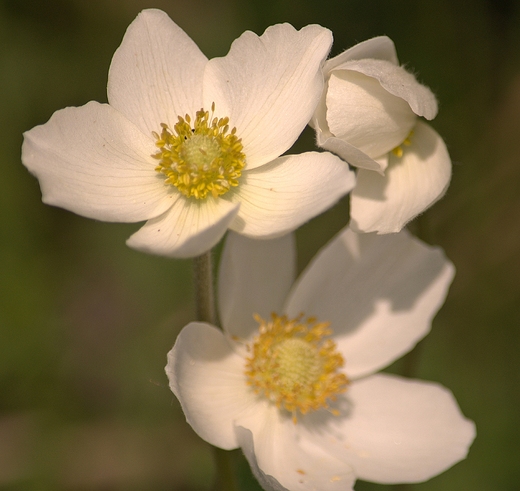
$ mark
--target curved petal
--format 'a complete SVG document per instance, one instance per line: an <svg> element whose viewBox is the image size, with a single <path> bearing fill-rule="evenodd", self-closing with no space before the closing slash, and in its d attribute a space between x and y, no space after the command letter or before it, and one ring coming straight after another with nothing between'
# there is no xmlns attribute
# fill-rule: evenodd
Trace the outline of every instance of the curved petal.
<svg viewBox="0 0 520 491"><path fill-rule="evenodd" d="M259 238L272 238L292 231L310 219L325 211L352 189L355 183L355 175L342 160L329 153L308 152L303 154L281 157L266 165L251 171L244 172L238 191L232 195L232 200L240 204L240 209L237 217L230 227L237 232L247 236Z"/></svg>
<svg viewBox="0 0 520 491"><path fill-rule="evenodd" d="M377 80L385 90L397 97L401 98L407 102L414 113L429 120L433 119L437 115L438 107L436 97L427 86L419 83L414 75L408 72L401 66L395 66L393 63L382 60L364 59L366 60L355 60L341 65L341 69L350 70L355 71Z"/></svg>
<svg viewBox="0 0 520 491"><path fill-rule="evenodd" d="M345 491L352 490L355 478L351 468L344 460L331 455L310 439L301 438L300 432L301 428L299 424L294 424L289 414L284 414L272 405L263 413L261 418L255 417L238 418L236 422L236 432L238 442L250 464L253 472L264 489L271 491L299 490L304 491Z"/></svg>
<svg viewBox="0 0 520 491"><path fill-rule="evenodd" d="M475 436L475 425L463 416L451 392L438 384L411 380L386 374L377 374L353 383L347 394L351 404L349 414L331 421L335 428L327 435L314 434L329 451L352 466L357 477L364 480L386 484L424 481L446 470L465 457Z"/></svg>
<svg viewBox="0 0 520 491"><path fill-rule="evenodd" d="M222 238L230 224L237 214L239 206L221 199L216 200L209 198L201 204L180 196L168 212L154 219L150 220L127 240L127 245L138 250L149 253L178 258L184 258L198 256L212 248Z"/></svg>
<svg viewBox="0 0 520 491"><path fill-rule="evenodd" d="M326 61L323 70L327 76L333 70L339 67L344 63L352 60L373 59L385 60L390 62L395 65L399 64L396 51L395 46L392 40L386 36L378 36L359 43L336 56Z"/></svg>
<svg viewBox="0 0 520 491"><path fill-rule="evenodd" d="M153 131L160 133L162 122L172 126L177 123L178 116L184 117L187 113L193 117L202 106L202 78L207 59L184 31L180 28L162 11L153 9L142 11L128 28L121 45L114 54L108 75L108 99L110 104L132 121L148 136Z"/></svg>
<svg viewBox="0 0 520 491"><path fill-rule="evenodd" d="M266 320L272 312L281 312L283 304L294 280L296 268L296 249L294 236L290 234L271 240L253 240L231 232L227 236L223 251L219 270L218 289L219 312L222 324L227 333L237 338L248 339L252 333L257 331L258 323L253 319L253 314L258 314Z"/></svg>
<svg viewBox="0 0 520 491"><path fill-rule="evenodd" d="M183 329L178 336L174 346L168 354L168 362L165 369L169 380L170 387L179 400L188 422L201 438L218 447L229 450L239 446L235 434L233 422L242 413L256 410L256 398L246 384L244 373L244 359L235 353L230 343L220 330L208 324L196 322L192 322Z"/></svg>
<svg viewBox="0 0 520 491"><path fill-rule="evenodd" d="M83 216L106 221L133 222L152 218L166 211L172 205L172 197L165 188L163 179L155 170L156 162L151 156L156 150L153 140L145 136L131 123L109 105L91 102L79 108L71 107L55 112L48 122L25 133L22 154L23 164L39 179L44 203L65 208Z"/></svg>
<svg viewBox="0 0 520 491"><path fill-rule="evenodd" d="M331 322L335 340L346 361L345 370L351 380L370 373L386 366L408 351L429 332L432 319L444 301L455 270L441 250L424 244L406 231L396 234L380 236L373 234L357 234L346 228L321 250L296 282L289 297L285 311L290 317L303 311L307 316L315 316L318 320Z"/></svg>
<svg viewBox="0 0 520 491"><path fill-rule="evenodd" d="M414 126L417 118L405 100L392 94L383 88L377 79L356 71L346 70L336 70L331 75L329 80L326 99L328 127L333 135L349 143L363 152L371 158L376 158L387 153L404 141ZM398 68L388 62L382 62L394 69ZM376 62L376 60L362 60L367 61ZM357 165L353 160L352 165Z"/></svg>
<svg viewBox="0 0 520 491"><path fill-rule="evenodd" d="M354 230L366 232L391 233L399 231L413 218L424 211L444 195L450 182L451 174L451 160L442 138L427 124L418 121L413 133L410 146L402 146L403 152L402 158L390 153L389 164L384 176L361 169L357 175L357 185L351 195L351 225Z"/></svg>
<svg viewBox="0 0 520 491"><path fill-rule="evenodd" d="M229 117L231 127L237 127L237 134L242 140L247 160L247 170L271 161L290 148L310 120L323 88L322 62L328 53L332 42L331 31L312 24L298 31L288 24L270 26L261 37L249 31L234 41L227 56L210 60L207 66L204 79L204 101L207 107L215 102L217 116Z"/></svg>

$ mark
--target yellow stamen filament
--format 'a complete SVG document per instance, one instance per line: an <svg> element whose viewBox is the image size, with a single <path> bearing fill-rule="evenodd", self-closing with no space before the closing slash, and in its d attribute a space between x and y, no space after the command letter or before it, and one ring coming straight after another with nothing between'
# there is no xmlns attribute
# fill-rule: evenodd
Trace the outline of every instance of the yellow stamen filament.
<svg viewBox="0 0 520 491"><path fill-rule="evenodd" d="M215 198L226 193L233 187L238 186L242 170L246 164L241 141L236 135L236 127L229 131L229 118L219 118L213 117L215 107L212 103L212 114L202 109L196 113L196 117L192 127L190 116L186 114L184 118L180 116L172 131L165 122L161 124L162 130L160 134L153 132L159 152L151 156L160 161L155 170L166 176L165 183L175 186L187 198L205 199L209 194Z"/></svg>
<svg viewBox="0 0 520 491"><path fill-rule="evenodd" d="M345 364L342 355L337 351L335 343L329 337L332 333L328 323L319 323L313 318L302 319L303 315L291 320L286 316L279 316L273 313L268 321L255 314L255 320L260 324L259 333L250 347L251 354L246 360L246 373L247 382L257 394L261 394L276 404L278 408L283 408L292 413L293 421L297 423L297 413L305 414L323 407L333 414L339 413L329 407L329 402L334 401L340 393L345 392L349 382L345 374L338 371Z"/></svg>

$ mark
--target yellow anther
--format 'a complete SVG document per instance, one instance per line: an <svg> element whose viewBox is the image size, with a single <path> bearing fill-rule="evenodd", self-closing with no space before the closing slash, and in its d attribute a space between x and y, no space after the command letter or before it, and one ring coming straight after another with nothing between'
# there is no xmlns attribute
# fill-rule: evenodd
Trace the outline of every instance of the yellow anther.
<svg viewBox="0 0 520 491"><path fill-rule="evenodd" d="M391 151L396 157L400 158L403 156L404 152L402 146L410 146L411 144L411 139L413 135L413 131L412 129L406 138L405 138L401 144L392 149L392 151Z"/></svg>

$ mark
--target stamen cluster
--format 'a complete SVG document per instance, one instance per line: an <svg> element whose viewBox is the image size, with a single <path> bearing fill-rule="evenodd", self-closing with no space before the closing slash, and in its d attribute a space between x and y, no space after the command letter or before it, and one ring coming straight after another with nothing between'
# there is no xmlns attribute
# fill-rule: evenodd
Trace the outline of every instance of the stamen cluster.
<svg viewBox="0 0 520 491"><path fill-rule="evenodd" d="M273 313L268 321L255 314L255 318L260 325L259 334L250 346L251 355L246 358L246 372L247 382L257 394L261 394L275 403L277 407L285 409L292 413L294 422L298 411L302 414L325 407L334 414L337 412L329 408L329 402L335 400L337 395L345 391L349 382L345 374L337 372L345 364L342 355L337 351L334 341L328 338L332 333L328 323L319 323L313 318L302 319L303 315L291 320L286 316L279 316Z"/></svg>
<svg viewBox="0 0 520 491"><path fill-rule="evenodd" d="M236 135L236 127L229 131L229 117L221 118L213 117L215 106L213 103L211 118L209 112L202 109L196 113L196 117L192 128L190 115L186 114L184 118L180 116L172 131L165 122L161 124L162 129L161 134L152 132L159 150L153 157L160 161L155 170L167 176L166 183L174 186L185 196L189 198L204 199L210 194L215 198L226 193L233 187L238 186L242 170L245 166L245 156L241 140Z"/></svg>

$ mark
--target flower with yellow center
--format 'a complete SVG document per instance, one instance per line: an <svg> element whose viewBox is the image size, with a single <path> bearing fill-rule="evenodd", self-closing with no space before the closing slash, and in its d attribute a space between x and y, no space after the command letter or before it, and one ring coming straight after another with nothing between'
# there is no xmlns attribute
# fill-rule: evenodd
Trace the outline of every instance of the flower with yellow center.
<svg viewBox="0 0 520 491"><path fill-rule="evenodd" d="M182 330L168 356L167 373L171 388L179 400L187 419L198 435L212 444L225 449L242 448L256 477L265 490L351 491L357 478L382 483L419 482L430 478L464 458L475 435L473 423L463 417L451 393L439 385L376 372L406 353L429 331L432 318L443 303L454 269L439 249L426 246L406 232L380 236L373 234L357 234L346 228L321 251L295 282L295 240L291 234L275 240L256 241L234 234L228 234L219 271L219 310L224 332L209 324L193 321Z"/></svg>
<svg viewBox="0 0 520 491"><path fill-rule="evenodd" d="M327 152L280 156L291 147L310 119L323 89L322 64L330 48L332 37L330 31L314 24L298 31L288 24L271 26L261 37L247 31L235 41L226 57L208 60L190 38L160 10L144 10L129 27L111 63L108 79L108 105L91 102L79 108L67 108L56 112L48 122L25 133L22 154L23 163L39 179L44 202L99 220L122 222L148 221L127 241L130 246L143 251L174 257L188 257L202 254L218 242L228 228L250 237L269 238L285 234L331 206L354 187L354 174L335 156Z"/></svg>
<svg viewBox="0 0 520 491"><path fill-rule="evenodd" d="M394 44L389 38L382 36L360 43L326 62L324 66L325 88L311 123L316 131L318 145L335 153L357 168L358 182L351 196L351 225L356 231L386 233L398 232L408 222L443 196L449 184L451 176L451 160L442 138L428 125L417 118L433 119L437 113L437 102L432 92L399 64Z"/></svg>

